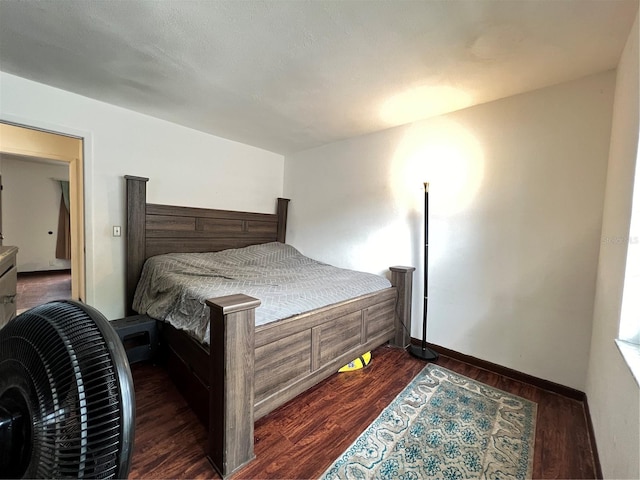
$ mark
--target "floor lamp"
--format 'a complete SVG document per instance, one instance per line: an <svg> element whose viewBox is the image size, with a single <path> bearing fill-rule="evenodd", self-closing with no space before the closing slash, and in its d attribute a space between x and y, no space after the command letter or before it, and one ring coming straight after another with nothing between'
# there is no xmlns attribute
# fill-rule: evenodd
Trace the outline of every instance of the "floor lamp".
<svg viewBox="0 0 640 480"><path fill-rule="evenodd" d="M424 186L424 238L425 242L424 251L424 293L422 335L422 341L420 346L416 345L409 345L409 353L413 356L425 360L438 360L438 354L427 347L426 340L428 296L428 242L429 196L429 183L425 181Z"/></svg>

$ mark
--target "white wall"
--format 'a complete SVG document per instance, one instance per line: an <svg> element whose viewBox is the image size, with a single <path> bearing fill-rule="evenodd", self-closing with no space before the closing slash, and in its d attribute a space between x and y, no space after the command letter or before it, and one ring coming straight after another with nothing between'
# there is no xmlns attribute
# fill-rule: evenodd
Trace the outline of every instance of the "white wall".
<svg viewBox="0 0 640 480"><path fill-rule="evenodd" d="M2 179L3 183L2 202L2 223L4 239L2 244L20 247L17 259L17 272L66 269L70 269L70 260L55 259L61 191L60 183L51 179L68 180L69 170L67 164L55 164L2 158Z"/></svg>
<svg viewBox="0 0 640 480"><path fill-rule="evenodd" d="M634 175L638 152L640 85L639 79L640 61L638 18L637 17L618 67L603 219L602 240L597 279L593 321L593 331L586 391L595 432L604 478L640 478L640 389L614 343L618 333L624 281L626 257L630 225ZM636 310L635 317L637 323L639 314Z"/></svg>
<svg viewBox="0 0 640 480"><path fill-rule="evenodd" d="M379 273L394 264L416 265L412 335L421 338L422 254L422 180L430 180L429 342L584 391L588 359L615 75L608 72L405 126L324 146L285 158L285 195L292 198L287 239L306 254L337 265Z"/></svg>
<svg viewBox="0 0 640 480"><path fill-rule="evenodd" d="M275 212L277 197L282 195L284 159L281 155L193 130L4 73L0 73L0 119L77 135L85 138L85 205L87 272L87 302L112 319L124 315L125 267L124 253L125 237L112 238L112 225L125 225L124 182L122 176L126 174L150 177L147 190L149 202L265 212Z"/></svg>

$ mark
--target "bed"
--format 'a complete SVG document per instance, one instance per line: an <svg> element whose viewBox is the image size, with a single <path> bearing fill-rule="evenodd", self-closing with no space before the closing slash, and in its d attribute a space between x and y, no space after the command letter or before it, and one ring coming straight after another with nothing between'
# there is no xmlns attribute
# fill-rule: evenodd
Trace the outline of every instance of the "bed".
<svg viewBox="0 0 640 480"><path fill-rule="evenodd" d="M387 342L398 347L405 347L410 340L411 296L413 267L390 267L390 287L292 316L256 326L256 311L262 300L243 293L234 293L205 300L209 310L209 343L197 340L194 336L163 322L158 322L170 376L208 430L207 455L213 466L225 478L253 459L253 426L255 421L332 374L339 368L360 355ZM147 177L125 176L127 217L126 286L126 312L133 316L133 301L146 259L169 253L215 252L277 242L285 245L288 199L278 199L275 214L268 214L152 204L146 202Z"/></svg>

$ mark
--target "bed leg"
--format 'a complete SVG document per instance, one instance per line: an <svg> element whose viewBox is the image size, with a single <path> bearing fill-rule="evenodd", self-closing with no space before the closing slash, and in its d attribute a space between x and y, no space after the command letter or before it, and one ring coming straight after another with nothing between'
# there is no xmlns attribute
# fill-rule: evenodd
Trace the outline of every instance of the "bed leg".
<svg viewBox="0 0 640 480"><path fill-rule="evenodd" d="M392 285L396 287L398 292L398 297L396 307L395 336L390 345L397 347L405 348L410 344L411 338L412 283L414 267L402 266L394 266L390 268Z"/></svg>
<svg viewBox="0 0 640 480"><path fill-rule="evenodd" d="M209 407L208 458L220 475L225 478L243 466L254 458L254 408L255 310L260 304L260 300L241 294L210 299L205 302L210 308L211 329L210 340Z"/></svg>

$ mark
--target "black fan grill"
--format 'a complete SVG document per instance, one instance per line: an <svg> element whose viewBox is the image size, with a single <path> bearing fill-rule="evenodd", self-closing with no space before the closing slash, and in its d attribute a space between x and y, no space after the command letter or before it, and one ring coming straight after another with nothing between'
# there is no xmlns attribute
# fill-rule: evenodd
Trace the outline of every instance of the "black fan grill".
<svg viewBox="0 0 640 480"><path fill-rule="evenodd" d="M135 408L133 384L125 351L116 333L102 314L89 306L72 301L57 301L41 305L19 315L0 330L0 478L127 478L133 447Z"/></svg>

